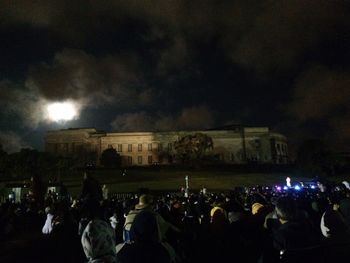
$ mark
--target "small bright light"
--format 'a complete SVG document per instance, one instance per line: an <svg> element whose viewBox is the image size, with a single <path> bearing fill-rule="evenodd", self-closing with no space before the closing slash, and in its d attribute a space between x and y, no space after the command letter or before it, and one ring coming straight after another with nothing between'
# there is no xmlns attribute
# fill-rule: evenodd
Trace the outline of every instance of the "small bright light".
<svg viewBox="0 0 350 263"><path fill-rule="evenodd" d="M284 185L283 190L288 190L288 188L289 187L285 186Z"/></svg>
<svg viewBox="0 0 350 263"><path fill-rule="evenodd" d="M294 189L298 191L302 189L301 188L299 185L295 185Z"/></svg>
<svg viewBox="0 0 350 263"><path fill-rule="evenodd" d="M56 102L48 105L47 108L49 118L53 121L66 121L74 119L77 115L77 110L75 106L72 102L64 102L60 103Z"/></svg>
<svg viewBox="0 0 350 263"><path fill-rule="evenodd" d="M311 185L311 189L315 189L317 187L315 185Z"/></svg>

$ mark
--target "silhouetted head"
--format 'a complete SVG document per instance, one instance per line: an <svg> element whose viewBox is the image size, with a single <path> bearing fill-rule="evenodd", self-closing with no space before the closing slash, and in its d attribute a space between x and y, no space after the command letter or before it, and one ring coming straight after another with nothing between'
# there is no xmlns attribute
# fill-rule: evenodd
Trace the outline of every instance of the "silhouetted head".
<svg viewBox="0 0 350 263"><path fill-rule="evenodd" d="M286 222L295 220L297 216L297 208L295 200L294 201L291 197L285 196L287 197L281 197L277 200L276 207L275 206L277 216L280 220L282 222Z"/></svg>

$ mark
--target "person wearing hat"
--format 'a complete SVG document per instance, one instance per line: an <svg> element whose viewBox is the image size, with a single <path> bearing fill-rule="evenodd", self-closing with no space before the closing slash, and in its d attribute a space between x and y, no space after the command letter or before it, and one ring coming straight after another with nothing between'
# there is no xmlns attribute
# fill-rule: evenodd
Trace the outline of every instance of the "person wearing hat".
<svg viewBox="0 0 350 263"><path fill-rule="evenodd" d="M132 235L131 230L133 226L136 217L141 213L145 211L152 214L156 220L157 231L156 231L159 240L169 253L171 257L172 261L174 261L176 257L175 251L166 241L166 234L170 229L176 232L180 232L180 230L165 220L163 218L161 215L153 210L153 196L146 194L144 194L139 197L139 202L135 205L135 209L130 211L126 217L123 229L123 237L124 243L118 244L116 248L118 253L125 245L135 242L132 239Z"/></svg>
<svg viewBox="0 0 350 263"><path fill-rule="evenodd" d="M133 222L137 214L139 214L143 209L147 209L152 210L152 208L151 206L153 202L153 200L152 196L144 194L139 197L139 203L135 205L135 209L130 211L126 217L123 229L123 240L126 242L130 241L130 230Z"/></svg>
<svg viewBox="0 0 350 263"><path fill-rule="evenodd" d="M144 194L139 197L139 202L135 205L135 209L130 211L126 217L123 230L123 240L126 242L130 241L130 230L134 220L137 214L138 214L142 211L147 210L151 211L156 215L159 230L158 232L160 236L160 240L164 240L166 232L170 229L174 230L179 233L179 230L174 226L163 219L161 215L160 215L154 211L153 210L153 199L152 195Z"/></svg>
<svg viewBox="0 0 350 263"><path fill-rule="evenodd" d="M156 214L151 211L147 209L139 209L141 210L135 217L132 225L130 231L130 236L131 242L127 243L124 243L120 250L117 249L117 261L121 263L141 262L166 263L174 262L171 257L171 253L168 249L160 239L159 230Z"/></svg>
<svg viewBox="0 0 350 263"><path fill-rule="evenodd" d="M256 202L257 203L252 204L252 210L251 208L252 215L254 215L258 214L259 210L265 206L260 203Z"/></svg>

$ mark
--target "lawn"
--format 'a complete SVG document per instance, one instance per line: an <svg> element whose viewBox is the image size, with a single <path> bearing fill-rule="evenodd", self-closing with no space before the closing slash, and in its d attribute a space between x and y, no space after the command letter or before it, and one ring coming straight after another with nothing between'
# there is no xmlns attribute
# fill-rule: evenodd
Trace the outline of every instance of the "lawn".
<svg viewBox="0 0 350 263"><path fill-rule="evenodd" d="M88 172L102 184L107 184L110 193L119 193L136 192L141 188L146 188L157 191L176 191L185 186L185 176L189 175L189 186L191 191L198 192L202 187L206 187L209 191L230 190L237 186L248 186L263 185L270 186L278 184L285 184L285 180L288 175L292 178L292 182L303 181L309 181L311 178L297 176L292 172L270 172L257 172L235 171L227 169L208 169L204 170L188 169L169 169L165 168L153 169L138 169L133 168L126 171L126 176L122 176L122 170L112 170L96 169ZM61 179L68 189L69 193L73 196L80 195L84 171L76 171L73 173L62 175ZM344 180L350 181L350 174L339 176L328 178L335 182L341 182ZM0 191L4 187L7 182L3 181L0 185ZM23 182L23 180L17 182Z"/></svg>
<svg viewBox="0 0 350 263"><path fill-rule="evenodd" d="M196 192L204 186L209 190L228 190L238 186L270 185L281 184L285 183L285 178L292 175L286 173L239 173L230 171L192 170L170 171L172 170L148 170L144 169L138 170L133 169L126 172L126 176L122 176L122 171L118 170L96 170L90 172L93 177L99 180L100 183L108 186L110 193L121 192L134 192L141 188L147 188L151 190L166 190L173 191L185 186L185 176L189 175L189 188ZM83 171L72 176L64 176L62 179L71 194L76 195L80 193L83 177ZM292 180L298 181L305 180L310 180L310 178L292 177Z"/></svg>

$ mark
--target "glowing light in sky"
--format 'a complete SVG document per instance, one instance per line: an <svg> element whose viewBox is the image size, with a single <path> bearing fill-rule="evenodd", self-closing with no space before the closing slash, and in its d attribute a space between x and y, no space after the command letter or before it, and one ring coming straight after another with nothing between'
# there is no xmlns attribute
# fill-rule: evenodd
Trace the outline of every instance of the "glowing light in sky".
<svg viewBox="0 0 350 263"><path fill-rule="evenodd" d="M78 110L76 105L72 102L54 102L56 103L51 103L47 105L47 110L48 116L50 120L58 122L59 121L68 121L73 119L77 117L78 113Z"/></svg>

